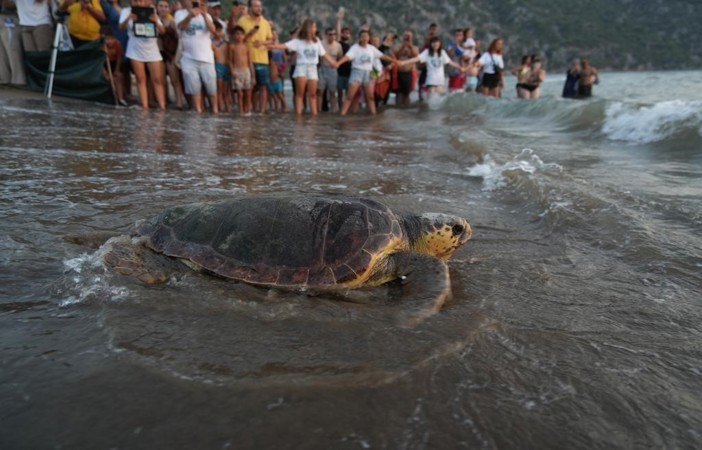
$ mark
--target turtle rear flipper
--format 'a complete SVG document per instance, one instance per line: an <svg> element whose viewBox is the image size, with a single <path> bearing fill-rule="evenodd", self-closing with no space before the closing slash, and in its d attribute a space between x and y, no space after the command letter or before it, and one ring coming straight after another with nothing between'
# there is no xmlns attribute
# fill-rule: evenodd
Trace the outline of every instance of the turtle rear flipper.
<svg viewBox="0 0 702 450"><path fill-rule="evenodd" d="M102 257L107 266L118 273L135 278L148 285L163 283L170 279L171 274L178 272L182 265L179 261L161 254L156 253L143 245L143 238L132 238L128 236L118 236L108 240L102 248Z"/></svg>
<svg viewBox="0 0 702 450"><path fill-rule="evenodd" d="M388 259L388 266L390 273L401 280L402 299L400 306L402 311L399 315L400 325L411 327L418 325L426 319L439 311L444 303L451 295L451 290L448 266L444 261L421 253L413 252L401 252L391 255Z"/></svg>

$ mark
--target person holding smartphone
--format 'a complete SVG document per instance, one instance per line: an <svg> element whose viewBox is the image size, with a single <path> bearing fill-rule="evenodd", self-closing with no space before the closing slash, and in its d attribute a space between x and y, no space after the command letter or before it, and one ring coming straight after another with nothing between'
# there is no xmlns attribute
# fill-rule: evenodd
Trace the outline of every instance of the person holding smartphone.
<svg viewBox="0 0 702 450"><path fill-rule="evenodd" d="M268 45L274 44L271 26L269 22L262 15L263 9L261 0L249 0L248 14L243 15L237 23L245 30L245 41L250 50L256 78L256 86L258 90L258 112L265 113L268 99L268 87L270 83L270 75L268 51Z"/></svg>
<svg viewBox="0 0 702 450"><path fill-rule="evenodd" d="M202 88L204 87L207 93L213 113L219 113L217 97L217 79L215 65L214 53L212 48L211 35L216 32L212 17L206 12L207 6L205 0L200 1L185 1L186 8L177 11L175 15L175 21L180 32L183 51L181 61L185 93L191 97L193 108L198 112L204 112L204 103L202 97Z"/></svg>
<svg viewBox="0 0 702 450"><path fill-rule="evenodd" d="M97 41L100 37L100 24L107 20L99 0L64 0L59 7L60 11L67 12L69 16L66 23L72 43L74 48L78 48L87 43Z"/></svg>
<svg viewBox="0 0 702 450"><path fill-rule="evenodd" d="M127 31L129 38L126 51L126 56L129 60L137 82L137 88L142 109L146 111L149 107L149 101L147 87L147 66L152 83L158 106L162 111L166 109L165 93L163 79L164 65L157 41L157 33L165 33L165 28L157 14L155 8L149 0L132 0L131 7L122 8L119 21L119 28Z"/></svg>

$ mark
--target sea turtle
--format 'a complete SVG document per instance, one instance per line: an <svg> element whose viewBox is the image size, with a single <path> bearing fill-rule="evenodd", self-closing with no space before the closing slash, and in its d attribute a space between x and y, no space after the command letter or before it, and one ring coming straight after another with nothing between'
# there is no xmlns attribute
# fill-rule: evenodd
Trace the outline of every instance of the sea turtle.
<svg viewBox="0 0 702 450"><path fill-rule="evenodd" d="M247 283L283 289L302 290L317 292L379 285L397 279L402 279L403 296L419 303L430 314L438 310L450 294L449 272L446 261L462 245L470 239L473 230L464 218L436 213L427 213L416 215L396 215L384 204L372 199L337 195L252 195L216 202L197 203L169 208L150 220L137 223L134 235L109 239L102 255L106 264L118 272L135 277L148 284L167 281L174 260L181 260L194 269Z"/></svg>

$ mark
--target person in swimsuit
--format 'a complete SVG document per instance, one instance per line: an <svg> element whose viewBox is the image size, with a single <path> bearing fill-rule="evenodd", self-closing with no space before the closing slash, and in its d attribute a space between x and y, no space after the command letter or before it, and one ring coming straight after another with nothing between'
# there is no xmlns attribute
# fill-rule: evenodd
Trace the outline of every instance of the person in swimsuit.
<svg viewBox="0 0 702 450"><path fill-rule="evenodd" d="M589 60L585 59L581 59L581 65L580 78L578 86L578 98L588 98L592 96L592 85L597 81L598 73L597 69L590 65Z"/></svg>
<svg viewBox="0 0 702 450"><path fill-rule="evenodd" d="M537 56L532 54L530 68L526 79L522 86L525 96L522 98L529 99L538 99L541 93L540 88L541 83L545 80L546 73L542 66L542 60Z"/></svg>
<svg viewBox="0 0 702 450"><path fill-rule="evenodd" d="M528 91L524 87L529 76L531 68L531 55L522 55L521 65L511 70L512 74L517 77L517 81L516 88L517 97L521 99L528 98Z"/></svg>

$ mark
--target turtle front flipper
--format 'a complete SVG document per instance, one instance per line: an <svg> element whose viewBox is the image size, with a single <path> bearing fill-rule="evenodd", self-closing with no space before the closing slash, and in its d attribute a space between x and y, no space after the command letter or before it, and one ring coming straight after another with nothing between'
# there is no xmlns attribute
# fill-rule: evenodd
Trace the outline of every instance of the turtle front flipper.
<svg viewBox="0 0 702 450"><path fill-rule="evenodd" d="M121 274L135 278L148 285L163 283L169 280L171 275L179 270L183 266L177 260L154 252L143 244L143 238L134 238L127 236L120 236L109 239L101 248L103 260L108 267Z"/></svg>
<svg viewBox="0 0 702 450"><path fill-rule="evenodd" d="M401 326L412 327L418 325L432 315L438 312L447 299L451 297L451 289L448 265L443 261L434 257L415 252L402 252L391 255L388 259L388 275L401 280L402 300L400 307L402 311L399 316Z"/></svg>

